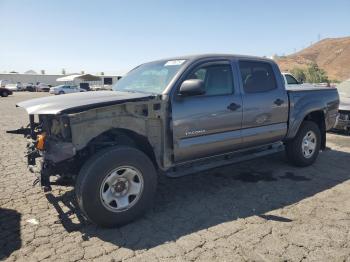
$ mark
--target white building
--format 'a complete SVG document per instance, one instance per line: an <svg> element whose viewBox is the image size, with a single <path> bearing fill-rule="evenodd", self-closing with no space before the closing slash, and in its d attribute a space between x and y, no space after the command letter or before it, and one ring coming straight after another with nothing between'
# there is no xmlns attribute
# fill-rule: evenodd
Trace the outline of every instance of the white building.
<svg viewBox="0 0 350 262"><path fill-rule="evenodd" d="M63 77L65 75L59 74L61 75L39 74L35 74L7 73L0 73L0 80L7 80L8 85L9 84L14 84L18 82L20 82L23 84L34 83L32 84L43 83L54 86L61 84L63 83L55 81L59 78ZM100 85L112 85L117 82L117 80L121 78L121 76L113 75L98 75L101 79Z"/></svg>

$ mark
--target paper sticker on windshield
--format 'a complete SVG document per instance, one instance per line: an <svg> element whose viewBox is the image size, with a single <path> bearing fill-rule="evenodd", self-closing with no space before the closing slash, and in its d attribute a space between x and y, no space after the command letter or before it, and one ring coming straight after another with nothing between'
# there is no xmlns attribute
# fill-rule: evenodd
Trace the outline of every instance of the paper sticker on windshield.
<svg viewBox="0 0 350 262"><path fill-rule="evenodd" d="M169 60L171 61L167 61L164 66L174 66L183 64L186 60Z"/></svg>

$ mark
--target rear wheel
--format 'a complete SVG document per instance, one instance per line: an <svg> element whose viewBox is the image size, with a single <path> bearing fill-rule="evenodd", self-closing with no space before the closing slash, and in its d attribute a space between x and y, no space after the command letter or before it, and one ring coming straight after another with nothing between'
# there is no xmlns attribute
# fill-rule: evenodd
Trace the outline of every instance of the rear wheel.
<svg viewBox="0 0 350 262"><path fill-rule="evenodd" d="M1 94L2 97L7 97L9 95L7 91L3 91Z"/></svg>
<svg viewBox="0 0 350 262"><path fill-rule="evenodd" d="M137 218L147 211L151 206L156 189L157 179L157 174L152 162L144 153L135 148L124 146L119 146L106 149L98 153L87 161L80 172L76 184L76 194L79 205L81 209L88 219L101 226L108 227L112 227L125 224Z"/></svg>
<svg viewBox="0 0 350 262"><path fill-rule="evenodd" d="M321 133L319 128L317 124L311 121L304 121L301 126L297 134L293 140L289 141L286 145L286 150L287 156L290 161L297 166L308 166L314 163L319 153L320 148L321 144Z"/></svg>

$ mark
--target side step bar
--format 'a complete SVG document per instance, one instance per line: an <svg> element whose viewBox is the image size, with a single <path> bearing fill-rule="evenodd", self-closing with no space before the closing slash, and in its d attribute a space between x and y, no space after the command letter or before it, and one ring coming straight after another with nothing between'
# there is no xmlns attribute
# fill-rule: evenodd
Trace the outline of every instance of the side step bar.
<svg viewBox="0 0 350 262"><path fill-rule="evenodd" d="M170 177L178 177L199 172L215 168L217 167L230 165L236 163L254 159L283 151L284 150L284 146L282 142L271 144L233 152L223 154L210 157L202 158L198 160L190 161L178 164L164 173Z"/></svg>

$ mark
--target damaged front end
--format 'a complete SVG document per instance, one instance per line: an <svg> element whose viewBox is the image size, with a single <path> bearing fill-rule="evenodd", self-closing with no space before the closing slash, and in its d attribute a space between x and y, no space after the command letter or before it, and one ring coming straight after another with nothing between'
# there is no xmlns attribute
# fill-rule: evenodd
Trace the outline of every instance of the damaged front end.
<svg viewBox="0 0 350 262"><path fill-rule="evenodd" d="M29 114L29 125L16 130L7 131L7 133L24 135L28 139L27 148L27 161L30 171L38 175L39 177L34 183L40 182L41 186L43 186L45 191L51 190L50 181L50 177L58 175L62 176L72 176L74 173L74 165L73 163L76 152L75 148L71 140L71 133L68 116L62 115L38 115L36 121L34 114Z"/></svg>
<svg viewBox="0 0 350 262"><path fill-rule="evenodd" d="M140 147L154 156L154 161L161 162L163 136L165 137L162 119L166 113L166 108L159 97L148 94L112 91L100 91L98 92L87 92L58 96L45 97L19 102L17 106L25 109L29 115L29 126L16 130L8 131L8 133L21 134L28 138L27 154L29 169L39 176L38 180L46 191L51 189L50 184L71 184L88 158L103 148L125 143L140 143ZM50 182L51 176L59 176L59 181ZM165 154L167 160L170 154Z"/></svg>

